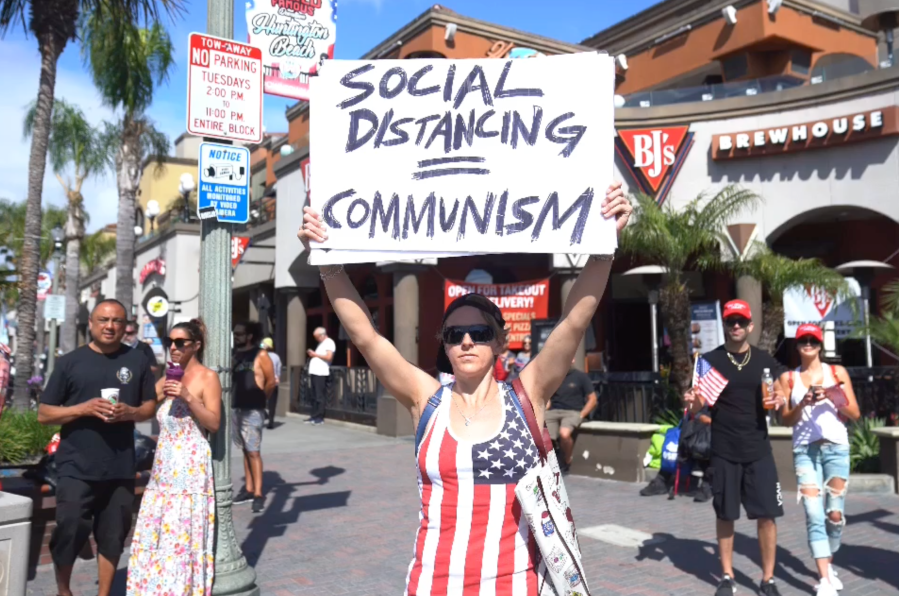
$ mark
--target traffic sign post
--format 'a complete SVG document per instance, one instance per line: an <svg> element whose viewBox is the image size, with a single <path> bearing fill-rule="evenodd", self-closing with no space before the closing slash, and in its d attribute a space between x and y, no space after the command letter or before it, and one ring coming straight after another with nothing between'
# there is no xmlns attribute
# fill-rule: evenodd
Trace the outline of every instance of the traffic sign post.
<svg viewBox="0 0 899 596"><path fill-rule="evenodd" d="M61 323L65 321L66 317L66 303L64 295L56 294L48 294L44 303L44 318L48 321L55 321Z"/></svg>
<svg viewBox="0 0 899 596"><path fill-rule="evenodd" d="M263 78L262 54L260 49L234 41L192 32L189 39L189 69L187 131L193 134L204 137L252 143L262 142Z"/></svg>
<svg viewBox="0 0 899 596"><path fill-rule="evenodd" d="M198 215L202 220L213 216L220 222L243 224L249 221L250 152L247 148L211 143L201 143L199 154L199 166Z"/></svg>

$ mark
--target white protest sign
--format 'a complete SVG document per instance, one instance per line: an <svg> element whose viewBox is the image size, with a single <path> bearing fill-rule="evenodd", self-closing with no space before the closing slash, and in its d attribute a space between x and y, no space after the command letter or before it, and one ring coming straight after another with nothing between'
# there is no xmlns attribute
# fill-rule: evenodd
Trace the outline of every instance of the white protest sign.
<svg viewBox="0 0 899 596"><path fill-rule="evenodd" d="M310 203L322 216L330 238L311 252L310 264L319 264L324 249L426 253L548 253L609 254L618 246L614 223L601 215L601 203L612 178L614 148L613 95L614 73L611 58L594 52L529 60L424 60L332 61L312 83L315 99L311 104L311 148L316 160L316 187Z"/></svg>
<svg viewBox="0 0 899 596"><path fill-rule="evenodd" d="M817 288L808 288L804 287L789 290L784 293L783 301L784 311L784 332L786 338L794 338L797 329L801 324L812 323L823 327L823 321L834 321L835 334L837 339L847 338L855 329L859 322L858 318L853 312L851 303L847 301L837 304L834 297ZM861 295L861 289L858 281L853 278L846 278L852 294L857 297ZM858 312L862 311L859 305Z"/></svg>

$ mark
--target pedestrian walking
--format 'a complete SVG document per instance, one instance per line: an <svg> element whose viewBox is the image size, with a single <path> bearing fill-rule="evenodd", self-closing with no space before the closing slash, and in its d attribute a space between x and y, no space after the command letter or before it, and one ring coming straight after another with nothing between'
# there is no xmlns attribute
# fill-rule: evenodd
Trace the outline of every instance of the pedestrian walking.
<svg viewBox="0 0 899 596"><path fill-rule="evenodd" d="M770 410L782 407L786 399L778 381L773 381L763 396L763 375L767 372L776 380L782 366L766 352L750 345L747 338L753 329L751 308L745 301L734 300L725 304L723 312L725 344L703 355L700 360L711 365L709 374L721 394L714 396L710 389L702 390L695 386L685 394L685 401L695 415L707 401L711 412L711 454L710 465L714 508L717 518L716 527L723 577L715 592L716 596L729 596L736 591L733 568L734 521L740 518L741 502L749 519L756 520L763 573L759 591L762 596L780 596L773 578L777 540L776 518L783 517L783 498L769 439L766 415Z"/></svg>
<svg viewBox="0 0 899 596"><path fill-rule="evenodd" d="M159 405L156 413L160 432L150 480L144 492L132 542L128 569L127 592L128 596L166 596L172 594L207 596L211 594L214 571L215 496L211 451L207 433L216 433L220 425L222 391L218 375L201 363L205 344L205 327L199 318L175 325L162 342L171 354L171 363L165 377L156 382L156 392Z"/></svg>
<svg viewBox="0 0 899 596"><path fill-rule="evenodd" d="M232 430L234 444L241 448L244 456L245 484L234 499L235 504L251 501L253 513L261 512L264 506L263 485L263 462L261 456L261 446L267 400L276 388L272 362L265 350L259 347L261 331L258 322L236 324L233 331L234 346L232 386L234 391L232 405Z"/></svg>
<svg viewBox="0 0 899 596"><path fill-rule="evenodd" d="M37 417L42 424L61 425L61 440L55 455L58 478L56 490L56 524L49 545L55 568L58 596L71 596L70 581L74 562L93 531L98 553L98 596L108 596L125 540L132 525L135 479L134 424L151 418L156 406L154 382L149 363L143 354L122 344L126 322L126 308L115 299L104 299L96 305L89 317L90 343L64 355L59 359L42 395Z"/></svg>
<svg viewBox="0 0 899 596"><path fill-rule="evenodd" d="M330 302L353 344L357 346L391 396L410 410L416 429L424 411L429 417L416 453L421 502L420 523L405 593L409 596L436 596L469 593L535 596L548 573L537 554L536 540L515 496L516 483L538 464L538 448L517 405L518 397L509 384L494 381L494 367L505 341L505 323L498 307L486 297L476 294L463 295L450 304L443 317L437 370L455 375L453 384L444 387L432 376L412 364L373 326L370 312L341 265L320 268ZM570 293L560 321L541 352L521 374L521 383L536 415L538 426L543 427L545 404L562 381L579 344L599 304L611 271L611 257L592 257L585 266ZM616 218L619 232L626 224L632 209L617 183L610 188L601 208L605 217ZM297 234L306 245L326 239L326 231L317 213L306 206L303 227ZM571 573L571 586L574 591L582 578ZM552 560L561 567L561 552Z"/></svg>
<svg viewBox="0 0 899 596"><path fill-rule="evenodd" d="M798 328L795 336L801 363L797 369L782 375L781 384L790 388L790 399L784 408L783 417L785 425L793 427L794 466L799 490L798 498L804 505L810 552L816 563L820 581L816 588L818 596L835 596L843 587L832 564L834 555L840 547L842 531L845 526L845 501L850 469L850 451L848 434L844 421L859 419L860 411L846 368L822 363L820 359L823 340L822 330L817 325L805 324Z"/></svg>
<svg viewBox="0 0 899 596"><path fill-rule="evenodd" d="M146 356L150 364L154 376L158 374L159 370L159 364L157 360L156 355L151 347L146 343L138 338L138 325L136 321L129 320L126 324L125 334L123 338L123 344L139 351Z"/></svg>
<svg viewBox="0 0 899 596"><path fill-rule="evenodd" d="M546 426L553 441L558 441L563 453L561 468L564 472L569 469L572 461L574 444L573 433L592 412L597 405L597 398L593 383L587 374L575 368L573 360L571 366L562 383L552 396L546 412Z"/></svg>
<svg viewBox="0 0 899 596"><path fill-rule="evenodd" d="M510 367L510 378L517 378L520 373L529 362L531 358L531 349L532 343L531 336L525 336L522 342L522 350L517 353L511 366Z"/></svg>
<svg viewBox="0 0 899 596"><path fill-rule="evenodd" d="M322 326L314 329L313 336L318 345L315 350L307 350L307 355L309 359L308 369L312 386L313 398L311 416L305 421L311 424L318 425L323 424L327 405L327 390L330 373L330 368L336 348L335 342L327 336L327 332Z"/></svg>
<svg viewBox="0 0 899 596"><path fill-rule="evenodd" d="M272 393L268 399L267 407L268 415L268 420L267 429L274 429L274 420L276 411L278 396L278 387L280 387L282 364L279 355L275 352L273 339L269 337L262 340L262 346L266 351L272 362L276 388Z"/></svg>

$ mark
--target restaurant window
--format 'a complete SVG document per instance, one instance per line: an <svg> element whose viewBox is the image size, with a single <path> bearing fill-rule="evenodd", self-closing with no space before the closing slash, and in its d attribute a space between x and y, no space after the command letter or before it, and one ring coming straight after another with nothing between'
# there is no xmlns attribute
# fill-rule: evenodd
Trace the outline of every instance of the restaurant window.
<svg viewBox="0 0 899 596"><path fill-rule="evenodd" d="M748 61L745 53L725 59L723 62L724 78L728 81L732 81L740 78L746 76L748 69Z"/></svg>
<svg viewBox="0 0 899 596"><path fill-rule="evenodd" d="M791 68L792 72L805 76L809 75L811 64L811 54L809 51L802 49L794 49L791 54Z"/></svg>

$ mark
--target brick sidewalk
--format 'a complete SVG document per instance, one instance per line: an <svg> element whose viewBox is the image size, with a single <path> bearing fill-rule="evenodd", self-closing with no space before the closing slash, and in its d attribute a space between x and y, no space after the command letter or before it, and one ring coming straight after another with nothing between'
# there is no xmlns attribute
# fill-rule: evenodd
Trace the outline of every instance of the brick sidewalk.
<svg viewBox="0 0 899 596"><path fill-rule="evenodd" d="M387 441L334 451L279 453L265 458L266 511L255 517L246 504L234 508L236 533L249 562L255 566L261 593L274 596L352 594L356 596L390 596L402 594L417 524L418 502L411 441ZM652 534L665 540L640 549L619 547L582 536L587 575L597 594L670 595L712 594L719 572L715 550L713 513L710 504L698 505L685 497L669 503L664 497L640 498L635 485L570 476L566 481L580 528L611 523ZM891 496L855 495L851 493L847 503L848 523L837 564L847 596L899 594L899 498ZM816 580L806 544L804 518L794 494L785 494L787 515L780 523L777 576L783 595L811 594ZM744 520L737 525L735 565L741 594L753 594L760 576L754 525ZM42 565L29 585L28 594L49 596L55 593L51 567ZM95 568L92 562L81 562L75 569L77 596L95 591ZM119 571L114 594L124 594L125 569ZM344 433L351 444L355 431L324 427L327 434ZM322 428L299 427L295 432L314 433Z"/></svg>

